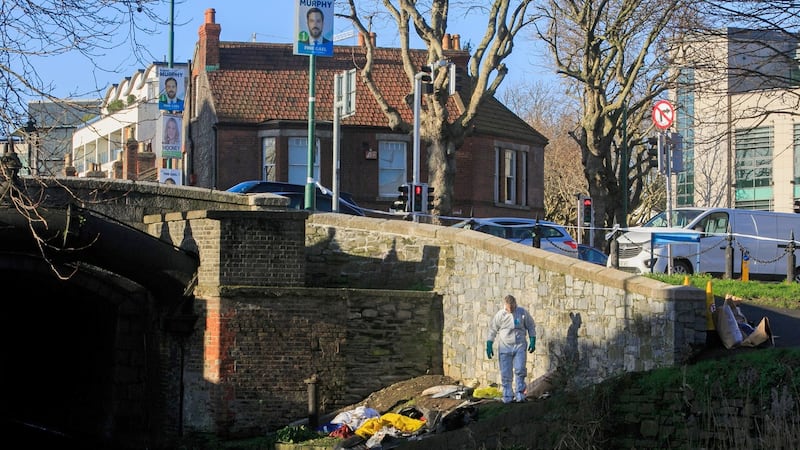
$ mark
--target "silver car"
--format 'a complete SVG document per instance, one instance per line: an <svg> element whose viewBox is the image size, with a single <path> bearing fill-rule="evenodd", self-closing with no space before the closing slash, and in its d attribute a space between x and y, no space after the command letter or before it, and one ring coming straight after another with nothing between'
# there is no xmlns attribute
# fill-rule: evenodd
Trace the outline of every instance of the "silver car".
<svg viewBox="0 0 800 450"><path fill-rule="evenodd" d="M578 258L578 244L567 231L564 226L548 221L534 219L507 217L498 217L496 218L471 218L452 225L454 227L470 229L493 235L529 246L534 246L534 235L538 236L540 244L538 248Z"/></svg>

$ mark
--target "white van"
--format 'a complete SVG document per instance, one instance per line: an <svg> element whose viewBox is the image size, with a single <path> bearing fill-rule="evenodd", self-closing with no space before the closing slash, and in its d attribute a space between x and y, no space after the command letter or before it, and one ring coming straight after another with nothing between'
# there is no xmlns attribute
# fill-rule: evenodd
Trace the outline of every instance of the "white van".
<svg viewBox="0 0 800 450"><path fill-rule="evenodd" d="M677 208L672 211L672 227L667 226L666 213L662 212L642 226L630 228L618 238L618 269L635 273L666 273L668 269L668 254L672 256L673 273L706 273L716 276L724 275L726 265L725 256L728 243L728 227L730 226L734 259L733 270L735 277L740 276L743 258L748 261L749 274L752 279L772 280L784 280L787 273L788 244L793 234L795 249L800 248L800 214L725 208ZM795 250L794 280L800 282L800 268L797 256L800 252ZM612 258L609 258L608 266L612 267Z"/></svg>

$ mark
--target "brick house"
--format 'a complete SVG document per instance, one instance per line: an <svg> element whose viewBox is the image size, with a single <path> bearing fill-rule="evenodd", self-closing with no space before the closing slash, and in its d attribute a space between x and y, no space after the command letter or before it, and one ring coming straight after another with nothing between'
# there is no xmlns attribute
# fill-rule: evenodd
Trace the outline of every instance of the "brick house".
<svg viewBox="0 0 800 450"><path fill-rule="evenodd" d="M226 189L243 180L262 179L305 184L307 179L308 127L309 57L294 55L292 44L220 41L221 25L215 22L215 9L207 9L199 33L189 84L191 98L184 113L188 123L185 168L188 184L218 189ZM545 138L493 97L481 105L470 135L456 153L457 171L452 214L456 216L498 216L543 217L543 179ZM397 198L399 185L413 177L413 133L393 131L372 95L361 83L356 82L356 114L341 121L340 136L339 186L364 207L386 212ZM317 57L315 64L315 179L325 186L333 186L333 82L335 75L351 69L363 67L366 52L363 46L336 46L332 57ZM398 109L404 120L413 123L413 110L407 96L413 91L403 70L399 49L376 47L373 75L390 105ZM445 40L445 54L458 66L465 67L471 55L458 47L458 38ZM424 143L420 145L420 182L427 180L427 158ZM417 49L411 56L424 65L427 52ZM460 115L457 102L450 99L451 118Z"/></svg>

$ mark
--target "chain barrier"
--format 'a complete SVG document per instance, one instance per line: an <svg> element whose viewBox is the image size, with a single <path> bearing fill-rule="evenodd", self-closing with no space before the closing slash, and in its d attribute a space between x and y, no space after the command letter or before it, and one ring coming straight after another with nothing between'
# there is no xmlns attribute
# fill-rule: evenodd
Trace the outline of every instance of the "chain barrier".
<svg viewBox="0 0 800 450"><path fill-rule="evenodd" d="M742 254L746 254L750 260L757 264L762 264L767 265L775 263L780 260L788 256L789 252L789 248L784 249L782 254L780 254L775 258L771 260L762 260L755 258L749 250L743 246L737 241L736 244L738 248Z"/></svg>
<svg viewBox="0 0 800 450"><path fill-rule="evenodd" d="M778 242L792 243L795 250L800 249L800 241L780 240L764 238L757 236L732 233L731 237L739 251L749 256L750 260L757 264L773 264L788 256L791 248L788 244L781 254L770 260L762 260L755 258L748 248L743 246L736 238L748 238ZM407 212L403 211L391 212L361 208L364 212L380 216L387 216L405 219L420 219L458 222L471 219L471 217L445 216L437 216L420 212ZM601 227L579 227L572 225L561 225L570 233L576 233L586 230L592 230L596 232L605 232L607 236L614 234L619 235L632 229L616 227L611 228ZM707 236L720 236L720 240L695 252L682 255L688 258L693 258L704 254L724 244L728 238L728 234L703 234ZM560 251L569 254L577 254L579 250L566 247L559 242L547 237L541 238ZM632 248L640 251L649 249L649 240L640 244L634 243L626 243L627 248ZM690 245L685 243L675 243L674 245ZM641 227L637 227L637 231L642 231ZM658 233L657 230L650 233Z"/></svg>

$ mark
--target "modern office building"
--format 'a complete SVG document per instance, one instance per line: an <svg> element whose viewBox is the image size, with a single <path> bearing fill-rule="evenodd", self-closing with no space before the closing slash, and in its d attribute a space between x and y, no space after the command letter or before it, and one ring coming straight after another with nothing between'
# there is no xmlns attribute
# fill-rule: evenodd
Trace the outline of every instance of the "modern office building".
<svg viewBox="0 0 800 450"><path fill-rule="evenodd" d="M800 196L800 76L798 35L785 32L729 28L715 36L704 35L685 40L681 45L677 63L680 71L677 89L673 93L677 116L675 130L683 136L683 171L676 174L673 202L676 206L730 207L787 212L792 212Z"/></svg>

